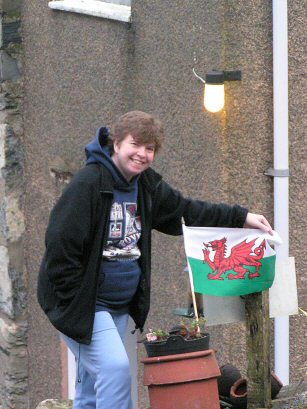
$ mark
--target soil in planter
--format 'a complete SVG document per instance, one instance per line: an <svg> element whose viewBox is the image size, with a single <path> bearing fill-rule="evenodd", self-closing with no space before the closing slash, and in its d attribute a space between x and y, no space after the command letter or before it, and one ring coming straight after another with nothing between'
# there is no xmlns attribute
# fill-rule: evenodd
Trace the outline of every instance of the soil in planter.
<svg viewBox="0 0 307 409"><path fill-rule="evenodd" d="M171 335L164 341L150 341L145 340L144 343L147 353L148 357L164 356L169 355L200 351L209 349L209 343L210 337L208 333L203 333L201 337L187 339L180 335Z"/></svg>

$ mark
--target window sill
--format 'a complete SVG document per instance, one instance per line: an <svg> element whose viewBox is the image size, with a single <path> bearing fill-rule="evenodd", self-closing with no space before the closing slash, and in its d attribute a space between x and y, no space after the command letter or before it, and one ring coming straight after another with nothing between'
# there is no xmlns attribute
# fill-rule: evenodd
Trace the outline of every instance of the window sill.
<svg viewBox="0 0 307 409"><path fill-rule="evenodd" d="M102 1L92 0L53 0L48 3L49 8L62 11L73 12L90 15L103 18L111 19L124 22L131 22L131 7L129 6L107 3Z"/></svg>

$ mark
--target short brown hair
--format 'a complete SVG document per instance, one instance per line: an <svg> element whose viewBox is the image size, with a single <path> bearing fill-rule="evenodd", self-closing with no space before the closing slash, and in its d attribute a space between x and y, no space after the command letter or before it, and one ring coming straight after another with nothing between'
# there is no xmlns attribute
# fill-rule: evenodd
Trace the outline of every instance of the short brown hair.
<svg viewBox="0 0 307 409"><path fill-rule="evenodd" d="M164 129L161 121L150 114L140 111L131 111L124 114L118 118L111 128L111 135L112 142L120 142L125 139L126 136L130 134L138 143L145 144L150 143L154 143L155 147L155 153L157 153L161 148L164 138Z"/></svg>

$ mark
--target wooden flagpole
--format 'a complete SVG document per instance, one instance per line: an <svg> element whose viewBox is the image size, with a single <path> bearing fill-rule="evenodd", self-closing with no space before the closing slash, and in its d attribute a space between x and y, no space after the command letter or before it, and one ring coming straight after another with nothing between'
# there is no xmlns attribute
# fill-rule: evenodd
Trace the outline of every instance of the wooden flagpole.
<svg viewBox="0 0 307 409"><path fill-rule="evenodd" d="M193 307L194 311L194 315L197 321L199 321L197 306L195 294L194 287L193 276L188 260L187 261L188 270L189 274L189 277L191 292ZM185 222L183 217L182 220L182 225L185 225ZM198 328L200 332L200 328L198 326Z"/></svg>
<svg viewBox="0 0 307 409"><path fill-rule="evenodd" d="M191 292L193 306L194 312L195 317L197 321L199 320L197 306L195 294L194 288L193 277L191 269L189 263L188 264L189 278L190 282Z"/></svg>

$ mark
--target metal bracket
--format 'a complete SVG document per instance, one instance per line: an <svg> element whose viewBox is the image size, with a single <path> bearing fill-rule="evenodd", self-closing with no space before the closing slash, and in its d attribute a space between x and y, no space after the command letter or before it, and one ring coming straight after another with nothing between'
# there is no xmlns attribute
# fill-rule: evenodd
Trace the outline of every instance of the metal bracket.
<svg viewBox="0 0 307 409"><path fill-rule="evenodd" d="M233 71L223 71L224 75L224 80L227 81L231 81L242 80L242 74L241 70L235 70Z"/></svg>
<svg viewBox="0 0 307 409"><path fill-rule="evenodd" d="M290 170L288 169L275 169L270 167L268 170L264 171L264 175L268 176L277 177L290 177Z"/></svg>

